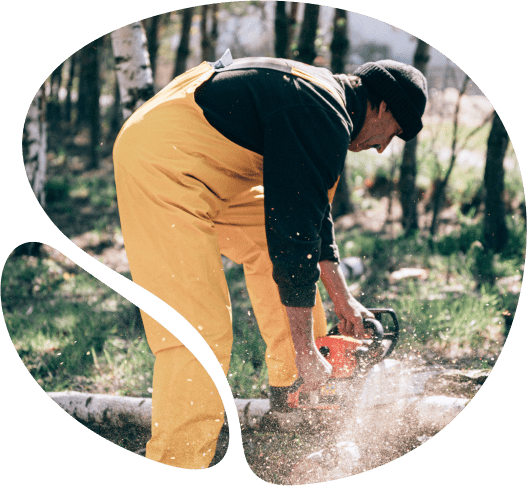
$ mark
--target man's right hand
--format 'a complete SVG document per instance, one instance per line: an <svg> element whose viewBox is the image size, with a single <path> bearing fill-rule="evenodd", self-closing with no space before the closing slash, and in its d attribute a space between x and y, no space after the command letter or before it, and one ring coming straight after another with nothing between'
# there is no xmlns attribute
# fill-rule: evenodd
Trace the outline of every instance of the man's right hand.
<svg viewBox="0 0 527 486"><path fill-rule="evenodd" d="M299 375L303 381L305 391L313 391L321 387L330 377L332 373L332 367L328 361L323 357L316 347L313 334L313 327L312 308L292 307L286 307L294 346L296 353L296 358L295 360Z"/></svg>
<svg viewBox="0 0 527 486"><path fill-rule="evenodd" d="M303 391L314 391L320 388L331 377L332 371L332 366L321 354L316 347L313 350L307 353L297 353L296 358L296 364L299 375L303 381Z"/></svg>

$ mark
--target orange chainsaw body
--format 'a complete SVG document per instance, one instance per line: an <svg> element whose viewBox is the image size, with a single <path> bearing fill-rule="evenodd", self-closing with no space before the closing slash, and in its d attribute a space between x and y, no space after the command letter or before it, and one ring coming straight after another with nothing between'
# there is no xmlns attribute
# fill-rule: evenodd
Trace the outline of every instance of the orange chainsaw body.
<svg viewBox="0 0 527 486"><path fill-rule="evenodd" d="M337 393L336 385L334 379L351 378L357 364L355 356L355 351L358 347L362 346L362 342L351 337L338 335L327 335L316 340L316 345L325 358L332 365L333 369L330 380L317 391L312 393L316 393L318 397L328 399ZM339 403L333 404L328 400L323 403L312 404L308 405L302 403L305 401L302 396L307 394L302 391L303 385L288 394L287 402L290 408L300 409L305 408L314 409L340 409Z"/></svg>
<svg viewBox="0 0 527 486"><path fill-rule="evenodd" d="M332 366L333 370L331 378L345 378L350 377L357 363L354 355L356 348L362 346L362 342L352 337L337 335L328 335L317 339L316 344L317 347Z"/></svg>

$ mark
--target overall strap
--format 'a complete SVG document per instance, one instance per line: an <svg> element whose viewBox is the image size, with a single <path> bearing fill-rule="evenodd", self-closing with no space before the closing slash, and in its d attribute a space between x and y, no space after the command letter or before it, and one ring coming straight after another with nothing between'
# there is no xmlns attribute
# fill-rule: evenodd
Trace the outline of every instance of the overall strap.
<svg viewBox="0 0 527 486"><path fill-rule="evenodd" d="M208 63L213 67L216 72L222 72L236 70L255 68L264 68L276 70L291 74L292 67L286 64L283 60L261 57L252 57L244 58L234 61L229 48L226 51L220 59L213 63Z"/></svg>
<svg viewBox="0 0 527 486"><path fill-rule="evenodd" d="M223 72L237 70L256 68L271 69L300 77L320 86L324 88L338 100L341 105L345 106L344 100L339 92L325 81L297 67L288 65L285 60L262 57L255 57L245 58L234 61L228 48L221 58L215 62L208 64L217 72Z"/></svg>

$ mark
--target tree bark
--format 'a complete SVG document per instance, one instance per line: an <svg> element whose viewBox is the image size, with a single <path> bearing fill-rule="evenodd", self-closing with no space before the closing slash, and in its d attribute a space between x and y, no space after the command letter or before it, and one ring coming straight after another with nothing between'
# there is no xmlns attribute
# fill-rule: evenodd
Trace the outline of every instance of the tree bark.
<svg viewBox="0 0 527 486"><path fill-rule="evenodd" d="M216 54L217 42L219 35L218 21L219 9L220 4L212 4L212 21L210 39L210 50L209 52L211 61L216 61Z"/></svg>
<svg viewBox="0 0 527 486"><path fill-rule="evenodd" d="M152 73L153 78L155 79L157 59L157 53L159 45L158 35L160 20L162 15L156 15L158 16L151 17L146 24L145 28L147 39L148 50L150 62Z"/></svg>
<svg viewBox="0 0 527 486"><path fill-rule="evenodd" d="M154 95L153 77L146 45L146 37L140 22L136 22L111 33L112 46L115 58L115 65L123 115L125 121L133 112Z"/></svg>
<svg viewBox="0 0 527 486"><path fill-rule="evenodd" d="M275 11L275 56L278 58L287 58L287 53L289 42L289 24L286 9L286 2L282 1L277 1Z"/></svg>
<svg viewBox="0 0 527 486"><path fill-rule="evenodd" d="M64 120L69 124L72 119L72 96L73 80L75 76L75 72L77 56L78 55L74 54L69 58L69 74L66 88L67 92L66 94Z"/></svg>
<svg viewBox="0 0 527 486"><path fill-rule="evenodd" d="M299 5L298 2L290 2L290 9L288 17L288 44L286 53L288 58L294 58L291 48L295 37L295 33L297 26L297 21L298 9Z"/></svg>
<svg viewBox="0 0 527 486"><path fill-rule="evenodd" d="M503 198L504 190L504 159L509 142L509 138L501 119L495 111L491 130L488 138L486 162L484 175L485 197L484 240L486 248L499 252L505 248L508 240L508 231L506 223L506 215L505 206Z"/></svg>
<svg viewBox="0 0 527 486"><path fill-rule="evenodd" d="M203 5L201 8L201 19L200 24L201 38L202 60L205 61L216 61L216 46L218 35L218 4L214 4L212 5ZM209 16L211 25L209 30Z"/></svg>
<svg viewBox="0 0 527 486"><path fill-rule="evenodd" d="M200 31L201 35L201 43L202 57L202 61L213 61L213 59L209 57L209 53L210 43L208 30L207 25L208 17L209 5L203 5L201 8Z"/></svg>
<svg viewBox="0 0 527 486"><path fill-rule="evenodd" d="M346 172L346 167L345 165L343 171L341 174L335 193L332 204L331 214L334 220L339 217L353 212L354 209L351 200L349 187L347 183Z"/></svg>
<svg viewBox="0 0 527 486"><path fill-rule="evenodd" d="M317 31L320 6L315 4L305 4L303 20L299 40L298 51L295 57L297 61L303 62L307 64L313 64L317 54L315 46Z"/></svg>
<svg viewBox="0 0 527 486"><path fill-rule="evenodd" d="M177 51L174 72L173 76L176 77L186 71L187 58L189 54L190 32L194 10L194 7L190 7L181 11L182 15L181 36L179 45Z"/></svg>
<svg viewBox="0 0 527 486"><path fill-rule="evenodd" d="M90 43L83 48L80 53L80 64L79 85L77 105L77 118L76 123L77 127L88 127L90 131L90 158L89 169L97 168L99 155L100 141L100 100L99 58L98 51L101 45L102 37Z"/></svg>
<svg viewBox="0 0 527 486"><path fill-rule="evenodd" d="M333 73L344 73L350 44L348 34L347 11L340 9L335 9L333 24L333 38L330 46L331 52L331 69ZM335 218L353 212L353 206L351 202L350 193L346 176L346 166L345 166L340 178L335 194L332 205L332 216Z"/></svg>
<svg viewBox="0 0 527 486"><path fill-rule="evenodd" d="M47 163L46 153L47 147L47 138L45 116L45 100L44 87L42 86L37 93L30 106L25 122L23 134L23 153L25 169L29 182L38 201L44 208L45 204L45 192L44 187L46 175Z"/></svg>
<svg viewBox="0 0 527 486"><path fill-rule="evenodd" d="M61 118L61 107L59 97L60 90L62 83L62 74L64 66L64 61L53 71L50 77L49 82L50 89L48 98L46 102L46 118L49 124L55 124L60 122Z"/></svg>
<svg viewBox="0 0 527 486"><path fill-rule="evenodd" d="M400 191L400 201L402 208L402 225L407 236L419 228L417 206L417 192L415 183L417 172L417 158L416 154L418 143L418 138L417 137L405 143L401 164L400 171L399 187ZM429 59L429 45L420 39L417 39L417 46L414 54L413 65L418 69L426 76L427 67Z"/></svg>
<svg viewBox="0 0 527 486"><path fill-rule="evenodd" d="M433 237L437 231L439 213L443 202L443 197L446 191L447 185L455 163L458 153L458 134L459 116L461 101L467 89L470 78L466 75L464 79L463 84L459 92L454 115L450 163L445 176L441 180L440 176L435 184L437 185L433 194L432 193L433 205L433 212L430 230L430 236Z"/></svg>
<svg viewBox="0 0 527 486"><path fill-rule="evenodd" d="M80 67L79 72L78 95L76 103L76 110L77 114L76 121L77 129L88 124L89 116L90 94L89 85L91 81L93 73L91 64L93 59L93 43L90 43L82 48L79 53L79 61Z"/></svg>
<svg viewBox="0 0 527 486"><path fill-rule="evenodd" d="M114 91L114 100L111 117L110 128L112 134L117 135L122 127L123 121L123 115L121 107L121 103L119 86L118 82L115 82Z"/></svg>
<svg viewBox="0 0 527 486"><path fill-rule="evenodd" d="M99 60L98 49L101 45L102 37L92 43L92 49L90 52L90 58L91 74L88 86L89 88L89 114L90 136L90 160L89 169L96 169L99 164L100 151L101 129L100 97L101 85L99 73Z"/></svg>
<svg viewBox="0 0 527 486"><path fill-rule="evenodd" d="M350 43L348 33L347 10L335 9L333 24L333 38L330 46L331 52L331 69L333 73L344 73L349 51Z"/></svg>

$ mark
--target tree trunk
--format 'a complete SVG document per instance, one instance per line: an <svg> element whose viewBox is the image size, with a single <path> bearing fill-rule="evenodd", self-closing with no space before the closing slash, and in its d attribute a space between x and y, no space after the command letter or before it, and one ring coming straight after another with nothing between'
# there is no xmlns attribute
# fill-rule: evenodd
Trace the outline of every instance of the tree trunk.
<svg viewBox="0 0 527 486"><path fill-rule="evenodd" d="M209 9L209 5L203 5L201 8L200 31L201 35L201 39L202 61L213 61L213 59L209 58L208 54L210 41L209 40L209 36L207 27L208 13Z"/></svg>
<svg viewBox="0 0 527 486"><path fill-rule="evenodd" d="M353 207L350 196L350 192L349 187L347 183L346 172L346 167L345 165L343 171L341 174L333 200L331 213L333 218L335 219L346 214L353 212Z"/></svg>
<svg viewBox="0 0 527 486"><path fill-rule="evenodd" d="M102 42L102 37L93 42L90 59L91 73L88 86L89 88L89 114L90 136L90 162L89 169L96 169L99 165L101 130L100 97L101 85L99 77L99 60L98 49Z"/></svg>
<svg viewBox="0 0 527 486"><path fill-rule="evenodd" d="M158 34L161 15L159 15L150 18L147 23L147 26L145 27L147 39L148 50L150 62L152 73L153 78L155 79L156 69L157 56L158 46L159 48Z"/></svg>
<svg viewBox="0 0 527 486"><path fill-rule="evenodd" d="M49 85L50 87L48 99L46 101L46 118L49 124L56 124L60 122L61 118L61 108L59 98L60 89L62 82L62 73L64 66L64 61L52 73L49 80Z"/></svg>
<svg viewBox="0 0 527 486"><path fill-rule="evenodd" d="M297 23L298 7L299 6L298 2L290 2L290 9L288 17L288 44L286 53L288 58L294 58L291 48L292 44L293 46L293 41L295 37L295 32L297 27Z"/></svg>
<svg viewBox="0 0 527 486"><path fill-rule="evenodd" d="M333 28L333 38L330 46L331 50L331 70L335 73L342 73L344 72L350 45L347 29L347 10L335 9ZM346 176L346 166L344 168L337 187L332 205L332 216L335 218L352 212L353 208Z"/></svg>
<svg viewBox="0 0 527 486"><path fill-rule="evenodd" d="M123 115L121 107L120 91L118 82L115 82L114 91L114 100L111 117L110 128L112 134L117 135L122 127L123 121Z"/></svg>
<svg viewBox="0 0 527 486"><path fill-rule="evenodd" d="M430 230L430 236L432 237L436 234L439 214L450 176L452 172L458 153L458 129L461 100L465 93L470 79L466 74L462 86L459 92L454 115L450 163L446 173L442 180L440 176L436 182L436 189L432 195L433 205L433 212Z"/></svg>
<svg viewBox="0 0 527 486"><path fill-rule="evenodd" d="M344 73L349 51L350 42L348 37L348 33L347 10L335 9L333 25L333 38L330 46L331 52L331 69L333 73Z"/></svg>
<svg viewBox="0 0 527 486"><path fill-rule="evenodd" d="M37 93L30 106L25 122L23 134L23 154L26 173L31 186L39 203L44 207L45 205L45 192L44 187L46 175L47 163L46 153L47 147L47 138L45 118L45 100L44 87L42 86Z"/></svg>
<svg viewBox="0 0 527 486"><path fill-rule="evenodd" d="M111 33L112 46L115 58L115 65L123 115L125 121L133 112L154 95L153 77L146 45L146 37L140 22L136 22Z"/></svg>
<svg viewBox="0 0 527 486"><path fill-rule="evenodd" d="M275 56L278 58L286 58L289 42L289 21L286 10L286 2L282 1L276 1L275 18Z"/></svg>
<svg viewBox="0 0 527 486"><path fill-rule="evenodd" d="M219 35L218 23L219 7L220 4L212 4L212 23L210 37L210 48L209 53L211 62L216 60L216 52L217 42Z"/></svg>
<svg viewBox="0 0 527 486"><path fill-rule="evenodd" d="M76 105L77 116L76 121L77 129L87 125L89 118L90 92L89 85L92 77L91 66L93 50L93 43L90 43L82 48L79 54L79 61L80 67L79 72L78 95Z"/></svg>
<svg viewBox="0 0 527 486"><path fill-rule="evenodd" d="M205 61L216 61L216 46L218 35L218 4L214 4L212 5L203 5L201 9L201 19L200 24L201 38L202 60ZM209 31L209 16L211 26Z"/></svg>
<svg viewBox="0 0 527 486"><path fill-rule="evenodd" d="M318 21L320 6L315 4L305 4L303 20L299 40L298 51L295 57L296 60L308 64L313 64L317 54L315 46L315 42L317 33Z"/></svg>
<svg viewBox="0 0 527 486"><path fill-rule="evenodd" d="M179 44L176 55L175 67L173 77L176 77L186 71L187 58L189 54L190 32L194 10L194 7L181 10L182 16L181 35Z"/></svg>
<svg viewBox="0 0 527 486"><path fill-rule="evenodd" d="M69 60L69 73L67 85L66 90L67 90L65 104L64 117L65 121L69 124L72 120L72 97L73 81L75 74L77 55L73 54Z"/></svg>
<svg viewBox="0 0 527 486"><path fill-rule="evenodd" d="M419 228L417 206L417 192L415 183L417 172L417 159L416 154L418 143L418 138L417 137L405 143L401 164L400 171L399 187L400 191L400 200L402 208L402 225L407 236ZM417 38L417 46L414 54L413 65L426 76L427 66L429 59L429 45L421 40Z"/></svg>
<svg viewBox="0 0 527 486"><path fill-rule="evenodd" d="M100 100L99 60L98 51L103 38L99 38L84 47L80 53L80 65L79 84L77 106L77 118L76 122L77 128L84 127L88 127L90 131L90 169L96 168L98 164L98 157L100 146Z"/></svg>
<svg viewBox="0 0 527 486"><path fill-rule="evenodd" d="M504 159L509 142L509 138L501 119L495 112L491 130L488 138L486 162L484 176L485 194L484 242L486 247L498 253L505 248L508 240L508 230L506 224L506 217L505 205L503 200L504 188Z"/></svg>

